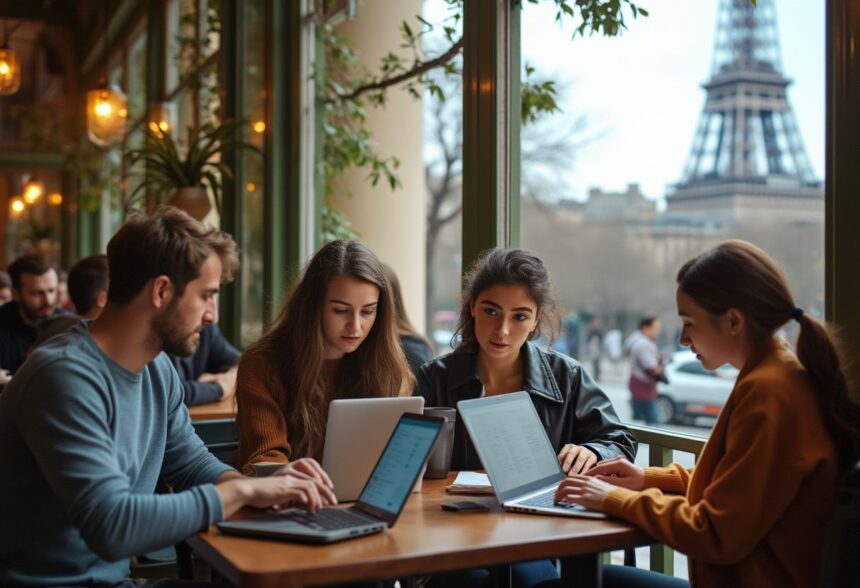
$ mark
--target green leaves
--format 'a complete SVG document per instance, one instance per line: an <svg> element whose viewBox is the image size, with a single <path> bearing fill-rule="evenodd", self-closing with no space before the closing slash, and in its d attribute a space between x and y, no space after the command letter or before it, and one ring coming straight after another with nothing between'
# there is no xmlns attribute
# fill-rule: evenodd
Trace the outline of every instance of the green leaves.
<svg viewBox="0 0 860 588"><path fill-rule="evenodd" d="M209 124L187 129L187 139L184 145L184 156L171 134L149 129L143 147L129 151L126 156L130 168L142 162L144 170L138 174L144 179L131 194L129 203L150 192L155 193L162 202L180 187L193 186L207 187L212 193L219 212L221 207L222 182L224 177L233 179L233 170L222 160L224 153L231 151L249 150L261 153L257 147L240 139L243 123L233 120L227 120L218 125Z"/></svg>
<svg viewBox="0 0 860 588"><path fill-rule="evenodd" d="M333 181L351 167L367 169L367 179L375 186L382 180L393 190L401 186L397 173L399 162L396 157L380 155L366 124L366 106L385 107L389 88L400 87L415 98L420 98L426 93L432 99L443 101L447 98L439 77L430 74L437 71L448 77L460 76L459 60L462 50L462 21L464 0L446 0L448 11L442 22L433 23L418 15L412 22L402 21L398 28L401 38L398 51L390 51L381 58L373 72L359 65L359 60L347 41L336 33L331 24L317 15L317 31L325 49L325 69L316 71L318 100L322 106L323 157L320 164L327 195L331 195ZM629 13L634 18L649 16L648 12L630 0L552 0L556 8L556 22L573 21L575 35L592 34L615 36L626 30L625 15ZM556 84L551 80L536 81L531 79L534 69L526 65L526 78L523 82L521 119L523 123L533 123L540 115L558 112ZM439 48L432 57L422 44L429 33L438 30L447 45ZM335 223L339 221L337 215L329 214L328 221ZM534 4L541 0L527 0Z"/></svg>

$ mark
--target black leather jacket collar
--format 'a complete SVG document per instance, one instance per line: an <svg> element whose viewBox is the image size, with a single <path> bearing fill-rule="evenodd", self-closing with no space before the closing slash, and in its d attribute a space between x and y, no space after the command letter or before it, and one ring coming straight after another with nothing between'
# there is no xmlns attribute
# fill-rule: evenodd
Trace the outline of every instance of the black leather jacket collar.
<svg viewBox="0 0 860 588"><path fill-rule="evenodd" d="M554 402L563 403L564 399L545 354L538 346L531 342L527 342L523 347L524 377L523 388L530 393ZM447 391L453 391L470 382L480 382L477 364L477 353L455 352L446 356L449 373L447 380Z"/></svg>

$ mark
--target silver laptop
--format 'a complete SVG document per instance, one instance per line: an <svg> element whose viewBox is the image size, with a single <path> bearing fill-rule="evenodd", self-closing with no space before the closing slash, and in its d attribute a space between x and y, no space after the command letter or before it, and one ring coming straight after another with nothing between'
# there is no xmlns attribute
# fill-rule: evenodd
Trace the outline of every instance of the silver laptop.
<svg viewBox="0 0 860 588"><path fill-rule="evenodd" d="M358 497L373 468L401 415L407 412L421 414L424 406L424 397L392 397L384 398L334 400L330 402L322 466L332 480L337 498L340 502L353 501Z"/></svg>
<svg viewBox="0 0 860 588"><path fill-rule="evenodd" d="M220 522L216 525L223 533L315 543L328 543L379 532L395 524L415 482L427 461L444 422L443 418L414 414L404 414L400 418L359 497L354 506L323 508L312 516L302 509L293 509L280 513L271 513L255 518Z"/></svg>
<svg viewBox="0 0 860 588"><path fill-rule="evenodd" d="M580 505L559 503L554 500L557 487L565 475L527 391L461 401L457 405L459 412L489 478L501 506L507 510L527 513L600 518L607 518L603 513L591 511Z"/></svg>

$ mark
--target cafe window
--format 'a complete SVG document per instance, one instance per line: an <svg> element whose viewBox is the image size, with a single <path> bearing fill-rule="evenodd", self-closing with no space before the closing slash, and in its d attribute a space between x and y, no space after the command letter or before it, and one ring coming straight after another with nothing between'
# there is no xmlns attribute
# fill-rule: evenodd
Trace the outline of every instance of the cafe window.
<svg viewBox="0 0 860 588"><path fill-rule="evenodd" d="M626 20L628 28L620 37L574 36L571 23L555 24L552 3L525 3L522 14L522 74L535 82L553 80L560 112L544 116L522 128L521 163L521 243L547 261L563 305L565 331L555 347L581 360L609 394L623 420L631 418L624 343L645 315L659 318L663 328L657 342L667 364L681 350L674 297L675 272L685 260L728 238L752 240L782 264L799 305L818 318L823 317L824 281L824 5L792 4L762 2L755 8L736 3L680 3L648 5L649 16ZM702 418L690 426L663 422L664 427L706 435L714 420ZM737 30L738 16L754 17L747 30ZM753 52L741 51L744 35L755 39ZM805 38L802 49L789 39ZM673 384L657 384L661 393Z"/></svg>

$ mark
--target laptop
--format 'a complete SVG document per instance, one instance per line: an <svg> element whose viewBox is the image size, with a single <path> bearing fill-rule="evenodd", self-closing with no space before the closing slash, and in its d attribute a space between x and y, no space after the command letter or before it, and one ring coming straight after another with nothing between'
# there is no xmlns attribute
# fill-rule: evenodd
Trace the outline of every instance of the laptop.
<svg viewBox="0 0 860 588"><path fill-rule="evenodd" d="M407 413L423 413L424 397L390 397L384 398L334 400L330 403L322 462L322 466L333 481L335 492L339 502L354 501L360 494L377 460L402 414Z"/></svg>
<svg viewBox="0 0 860 588"><path fill-rule="evenodd" d="M224 521L216 524L224 534L230 534L315 543L328 543L380 532L395 524L415 482L427 461L444 422L443 418L414 414L404 414L400 418L359 497L354 506L323 508L312 516L302 509L292 509L279 513L272 513L249 519Z"/></svg>
<svg viewBox="0 0 860 588"><path fill-rule="evenodd" d="M566 477L527 391L457 402L458 410L490 480L500 505L506 510L525 513L598 518L606 518L605 514L589 510L579 504L555 503L554 496L559 483Z"/></svg>

